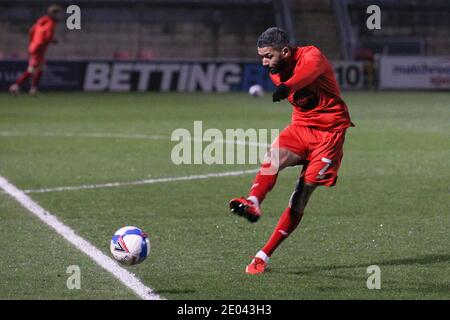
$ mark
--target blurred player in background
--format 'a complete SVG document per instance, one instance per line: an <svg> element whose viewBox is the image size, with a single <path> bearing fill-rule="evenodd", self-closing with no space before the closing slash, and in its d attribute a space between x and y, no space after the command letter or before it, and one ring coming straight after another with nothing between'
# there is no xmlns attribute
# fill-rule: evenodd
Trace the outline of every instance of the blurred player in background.
<svg viewBox="0 0 450 320"><path fill-rule="evenodd" d="M20 86L29 78L31 77L32 81L29 93L34 96L37 92L38 86L42 75L45 62L45 54L50 43L54 43L58 42L54 38L55 29L57 23L60 19L62 11L62 7L58 5L51 5L47 10L47 15L40 17L34 25L29 29L29 45L28 47L29 61L27 70L20 76L14 84L10 86L9 91L14 94L18 94L20 90Z"/></svg>
<svg viewBox="0 0 450 320"><path fill-rule="evenodd" d="M260 206L266 195L275 185L279 171L286 167L303 164L303 168L289 202L269 240L246 268L248 274L257 274L265 271L269 258L276 249L295 229L302 219L305 208L312 193L318 185L331 186L335 185L343 153L343 147L346 129L352 125L347 106L340 96L340 91L331 65L325 56L315 46L291 47L286 32L278 28L270 28L261 34L258 40L258 53L262 60L262 64L269 69L271 79L276 86L273 96L273 103L287 98L293 107L291 124L284 129L274 142L253 182L248 197L235 198L230 201L230 211L256 223L261 215Z"/></svg>

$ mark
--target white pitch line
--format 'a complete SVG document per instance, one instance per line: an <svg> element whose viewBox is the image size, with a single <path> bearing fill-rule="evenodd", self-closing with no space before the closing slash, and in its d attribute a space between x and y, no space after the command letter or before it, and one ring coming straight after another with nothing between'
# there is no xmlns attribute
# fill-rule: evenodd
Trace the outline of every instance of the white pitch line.
<svg viewBox="0 0 450 320"><path fill-rule="evenodd" d="M75 231L61 222L57 217L44 209L23 192L13 185L4 177L0 176L0 188L20 203L24 207L53 229L78 249L87 255L99 265L110 273L126 286L132 290L136 295L145 300L159 300L163 299L150 288L144 285L136 276L120 266L111 258L106 255L90 243L75 233Z"/></svg>
<svg viewBox="0 0 450 320"><path fill-rule="evenodd" d="M254 169L250 170L232 171L220 173L213 173L197 175L174 177L160 178L143 180L127 182L115 182L109 183L88 185L70 186L50 188L36 189L32 189L24 190L25 193L43 193L54 192L69 191L91 189L107 188L127 186L146 185L150 184L170 182L179 181L184 181L205 179L219 177L238 176L247 174L251 173L255 173L260 169Z"/></svg>
<svg viewBox="0 0 450 320"><path fill-rule="evenodd" d="M18 132L0 131L0 136L9 137L13 137L17 136L22 137L51 137L74 138L101 138L124 139L132 139L155 140L164 140L168 138L166 136L158 135L132 134L110 133L64 133L46 132L32 133Z"/></svg>
<svg viewBox="0 0 450 320"><path fill-rule="evenodd" d="M0 136L7 137L50 137L59 138L57 137L66 138L99 138L122 139L154 140L170 140L170 138L166 136L158 135L132 134L110 133L62 133L48 132L30 133L20 132L0 131ZM214 142L215 143L227 144L246 145L260 147L270 147L270 144L248 141L232 140L214 139L211 141L206 141L201 138L194 137L184 138L189 141L210 143ZM171 140L173 142L177 142L179 141Z"/></svg>

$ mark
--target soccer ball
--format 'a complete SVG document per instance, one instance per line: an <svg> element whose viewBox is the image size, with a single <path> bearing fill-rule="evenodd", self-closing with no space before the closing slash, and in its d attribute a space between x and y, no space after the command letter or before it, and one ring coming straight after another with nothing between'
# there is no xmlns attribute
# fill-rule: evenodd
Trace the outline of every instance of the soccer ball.
<svg viewBox="0 0 450 320"><path fill-rule="evenodd" d="M126 265L132 265L140 263L146 259L150 252L150 242L147 234L137 227L131 226L126 226L116 231L111 240L110 249L113 257L119 262Z"/></svg>
<svg viewBox="0 0 450 320"><path fill-rule="evenodd" d="M264 90L262 86L258 84L253 84L249 89L249 94L254 97L262 97L264 94Z"/></svg>

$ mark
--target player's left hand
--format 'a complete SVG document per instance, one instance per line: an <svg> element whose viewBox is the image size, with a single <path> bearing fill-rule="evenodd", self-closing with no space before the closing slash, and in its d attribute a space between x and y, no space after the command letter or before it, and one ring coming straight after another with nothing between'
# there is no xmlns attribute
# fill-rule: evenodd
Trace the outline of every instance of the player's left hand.
<svg viewBox="0 0 450 320"><path fill-rule="evenodd" d="M279 84L281 85L277 86L272 96L272 101L274 102L278 102L282 100L287 98L289 94L289 91L286 85L284 84Z"/></svg>

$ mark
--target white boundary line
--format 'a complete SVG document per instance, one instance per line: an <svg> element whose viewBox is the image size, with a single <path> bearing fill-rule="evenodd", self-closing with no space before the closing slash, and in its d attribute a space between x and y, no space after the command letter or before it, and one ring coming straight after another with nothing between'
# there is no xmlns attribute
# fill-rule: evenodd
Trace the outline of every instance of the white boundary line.
<svg viewBox="0 0 450 320"><path fill-rule="evenodd" d="M110 273L126 286L132 290L136 295L145 300L159 300L163 299L150 288L144 285L136 276L120 266L112 259L106 255L90 243L75 233L75 231L61 222L57 217L44 209L23 192L13 185L4 177L0 176L0 188L20 203L24 207L53 229L78 249L87 255L99 265Z"/></svg>
<svg viewBox="0 0 450 320"><path fill-rule="evenodd" d="M180 141L172 141L169 136L156 135L134 134L108 133L62 133L48 132L32 133L20 132L0 131L0 137L50 137L59 138L57 137L66 138L98 138L121 139L129 139L152 140L169 140L176 143ZM195 137L187 138L190 141L210 143L212 142L217 143L228 144L245 145L261 147L270 147L270 144L260 143L247 141L214 139L213 141L207 141L200 138Z"/></svg>
<svg viewBox="0 0 450 320"><path fill-rule="evenodd" d="M7 137L51 137L74 138L101 138L124 139L132 139L155 140L163 140L168 139L168 137L160 135L131 134L111 133L64 133L46 132L32 133L20 132L0 131L0 136Z"/></svg>
<svg viewBox="0 0 450 320"><path fill-rule="evenodd" d="M23 192L28 194L33 193L41 193L56 192L69 191L91 189L107 188L127 186L145 185L159 183L178 181L184 181L205 179L219 177L238 176L258 172L259 169L251 169L253 170L232 171L220 173L214 173L195 175L162 178L142 180L137 181L125 182L115 182L109 183L88 185L70 186L50 188L36 189L32 189L24 190Z"/></svg>

